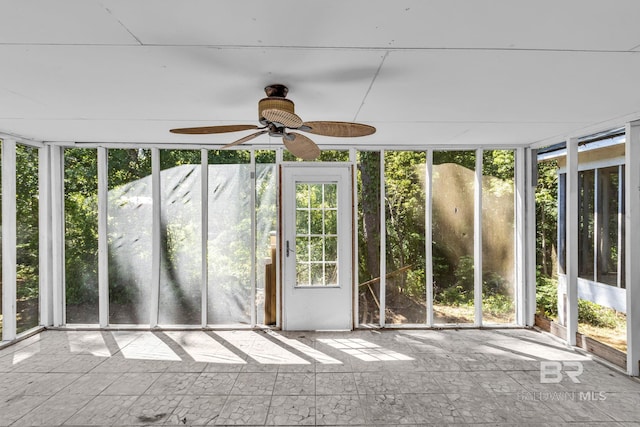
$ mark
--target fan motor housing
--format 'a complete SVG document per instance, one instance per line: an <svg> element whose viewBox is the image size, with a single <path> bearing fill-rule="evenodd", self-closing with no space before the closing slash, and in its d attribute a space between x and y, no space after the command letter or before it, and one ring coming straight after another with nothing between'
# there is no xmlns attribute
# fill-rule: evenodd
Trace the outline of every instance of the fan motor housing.
<svg viewBox="0 0 640 427"><path fill-rule="evenodd" d="M266 124L267 122L263 115L263 111L267 109L276 109L294 114L294 104L291 100L281 97L268 97L260 100L258 104L258 108L259 112L258 119L261 124Z"/></svg>

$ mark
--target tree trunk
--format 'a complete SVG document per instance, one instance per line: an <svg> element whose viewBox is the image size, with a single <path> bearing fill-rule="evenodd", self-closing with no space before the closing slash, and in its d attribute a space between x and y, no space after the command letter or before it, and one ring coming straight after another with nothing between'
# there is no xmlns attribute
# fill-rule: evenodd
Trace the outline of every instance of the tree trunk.
<svg viewBox="0 0 640 427"><path fill-rule="evenodd" d="M361 151L359 170L360 168L362 186L361 191L361 207L363 214L363 231L366 248L366 269L370 279L379 277L380 273L380 203L380 152L369 152ZM376 291L379 296L379 285L376 284Z"/></svg>

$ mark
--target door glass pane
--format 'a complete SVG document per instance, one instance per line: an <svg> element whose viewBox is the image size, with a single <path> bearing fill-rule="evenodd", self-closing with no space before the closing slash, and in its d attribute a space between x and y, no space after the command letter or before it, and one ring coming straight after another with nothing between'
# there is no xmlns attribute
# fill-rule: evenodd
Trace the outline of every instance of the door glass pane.
<svg viewBox="0 0 640 427"><path fill-rule="evenodd" d="M161 193L160 258L161 272L158 323L163 324L201 324L201 261L202 257L201 232L201 152L194 150L161 150Z"/></svg>
<svg viewBox="0 0 640 427"><path fill-rule="evenodd" d="M482 205L482 259L483 281L483 323L515 324L515 211L514 207L515 201L514 193L515 189L514 173L515 161L515 152L511 150L488 150L483 152Z"/></svg>
<svg viewBox="0 0 640 427"><path fill-rule="evenodd" d="M296 273L297 281L296 286L337 286L337 281L337 206L337 183L296 183ZM308 227L299 226L300 224L307 225Z"/></svg>
<svg viewBox="0 0 640 427"><path fill-rule="evenodd" d="M65 257L66 319L67 323L98 323L99 319L98 302L98 241L97 176L97 149L70 148L64 150L64 156L65 168L64 177L65 241Z"/></svg>
<svg viewBox="0 0 640 427"><path fill-rule="evenodd" d="M433 209L432 213L433 223L433 262L434 282L433 286L434 304L434 323L447 324L474 323L474 203L475 151L436 151L433 156Z"/></svg>
<svg viewBox="0 0 640 427"><path fill-rule="evenodd" d="M385 190L386 256L386 324L422 324L426 323L425 246L425 181L426 153L409 151L386 151L384 161Z"/></svg>
<svg viewBox="0 0 640 427"><path fill-rule="evenodd" d="M108 149L108 231L109 253L109 324L148 324L150 319L149 307L152 269L152 210L151 155L150 150L136 149Z"/></svg>
<svg viewBox="0 0 640 427"><path fill-rule="evenodd" d="M16 223L17 245L16 249L17 289L17 299L16 303L17 317L16 322L17 334L39 325L39 239L38 166L39 149L18 144L16 148Z"/></svg>

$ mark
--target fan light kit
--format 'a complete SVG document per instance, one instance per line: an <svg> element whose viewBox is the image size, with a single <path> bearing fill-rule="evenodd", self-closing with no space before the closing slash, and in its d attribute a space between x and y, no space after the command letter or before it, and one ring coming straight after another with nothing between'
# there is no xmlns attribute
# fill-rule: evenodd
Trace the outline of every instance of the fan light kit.
<svg viewBox="0 0 640 427"><path fill-rule="evenodd" d="M334 121L315 121L305 122L295 114L293 101L287 99L288 88L281 84L275 84L265 87L266 98L261 99L258 103L258 120L262 126L248 125L227 125L204 127L171 129L170 132L180 134L210 134L234 132L248 130L259 130L222 147L223 149L244 143L266 133L275 137L281 137L286 148L294 155L304 160L315 160L320 154L320 150L316 143L300 133L287 131L291 129L319 135L338 137L356 137L370 135L377 131L374 127L358 123Z"/></svg>

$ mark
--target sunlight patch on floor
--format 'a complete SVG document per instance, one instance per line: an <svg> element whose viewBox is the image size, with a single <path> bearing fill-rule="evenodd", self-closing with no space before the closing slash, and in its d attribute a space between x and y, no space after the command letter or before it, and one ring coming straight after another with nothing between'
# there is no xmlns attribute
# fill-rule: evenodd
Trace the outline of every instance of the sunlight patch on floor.
<svg viewBox="0 0 640 427"><path fill-rule="evenodd" d="M184 331L165 331L164 334L170 338L183 348L187 354L192 357L195 362L230 364L247 364L244 360L225 347L209 335L204 332Z"/></svg>
<svg viewBox="0 0 640 427"><path fill-rule="evenodd" d="M113 332L113 336L120 349L123 356L128 359L154 360L181 361L180 357L172 351L170 347L154 334L142 332Z"/></svg>
<svg viewBox="0 0 640 427"><path fill-rule="evenodd" d="M318 339L319 342L340 350L363 361L404 361L415 360L410 357L389 349L384 348L362 339Z"/></svg>
<svg viewBox="0 0 640 427"><path fill-rule="evenodd" d="M108 348L100 331L69 331L66 333L69 344L69 348L72 353L87 353L95 356L104 357L108 357L112 355Z"/></svg>
<svg viewBox="0 0 640 427"><path fill-rule="evenodd" d="M14 352L13 359L13 363L14 365L24 361L37 354L40 352L40 342L38 341Z"/></svg>
<svg viewBox="0 0 640 427"><path fill-rule="evenodd" d="M318 362L322 364L342 364L342 362L323 353L297 340L288 338L277 333L272 331L267 333L274 338L278 340L300 352L312 358Z"/></svg>
<svg viewBox="0 0 640 427"><path fill-rule="evenodd" d="M530 356L537 359L542 358L553 361L586 360L590 360L590 358L568 349L566 350L547 345L534 343L521 340L513 339L513 341L496 341L493 345L496 347L500 347L510 351L518 353L522 355Z"/></svg>
<svg viewBox="0 0 640 427"><path fill-rule="evenodd" d="M218 331L214 333L219 336L244 353L259 363L266 364L309 364L311 363L290 352L268 339L253 331Z"/></svg>

